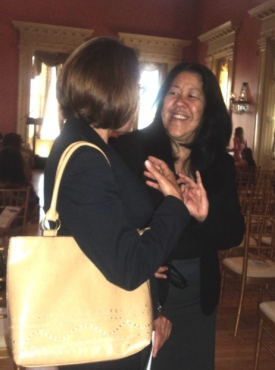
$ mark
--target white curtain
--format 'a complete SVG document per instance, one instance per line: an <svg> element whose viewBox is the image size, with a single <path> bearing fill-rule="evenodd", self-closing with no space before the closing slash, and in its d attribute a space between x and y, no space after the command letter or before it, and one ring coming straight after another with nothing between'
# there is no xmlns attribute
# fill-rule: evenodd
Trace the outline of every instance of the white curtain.
<svg viewBox="0 0 275 370"><path fill-rule="evenodd" d="M141 62L140 65L140 72L141 76L140 83L140 102L138 122L138 129L144 128L149 125L152 121L154 117L156 109L155 105L155 101L160 87L165 77L167 69L167 65L165 64Z"/></svg>

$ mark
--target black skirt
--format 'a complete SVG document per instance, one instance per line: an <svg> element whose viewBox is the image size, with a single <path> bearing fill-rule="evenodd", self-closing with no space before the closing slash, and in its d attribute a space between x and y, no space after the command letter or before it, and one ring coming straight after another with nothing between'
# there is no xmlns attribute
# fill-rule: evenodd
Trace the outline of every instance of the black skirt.
<svg viewBox="0 0 275 370"><path fill-rule="evenodd" d="M64 366L59 367L60 370L143 370L150 352L151 346L148 346L142 351L138 353L120 360L94 363Z"/></svg>
<svg viewBox="0 0 275 370"><path fill-rule="evenodd" d="M167 317L172 323L172 331L170 337L159 352L156 359L153 359L152 366L152 370L197 370L201 369L206 370L214 370L215 342L215 312L210 315L205 315L202 311L200 305L200 275L199 258L194 260L178 261L172 261L173 264L188 281L188 286L183 290L177 288L170 284L169 289L168 297L163 309L163 315Z"/></svg>

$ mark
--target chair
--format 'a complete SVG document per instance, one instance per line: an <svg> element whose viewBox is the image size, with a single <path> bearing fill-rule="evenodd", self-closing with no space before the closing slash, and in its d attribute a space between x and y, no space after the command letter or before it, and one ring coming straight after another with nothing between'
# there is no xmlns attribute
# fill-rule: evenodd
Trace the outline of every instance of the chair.
<svg viewBox="0 0 275 370"><path fill-rule="evenodd" d="M242 214L245 216L248 212L255 214L267 214L267 213L271 215L275 214L275 198L273 193L269 191L261 191L264 190L252 186L249 191L245 193L245 192L239 195L239 200Z"/></svg>
<svg viewBox="0 0 275 370"><path fill-rule="evenodd" d="M236 175L237 185L239 187L248 187L255 184L255 180L259 177L260 170L261 168L259 165L258 167L252 168L241 168L243 167L237 168L237 177Z"/></svg>
<svg viewBox="0 0 275 370"><path fill-rule="evenodd" d="M272 188L274 191L275 177L275 171L273 170L265 171L261 170L257 175L255 181L255 183L257 186L268 187Z"/></svg>
<svg viewBox="0 0 275 370"><path fill-rule="evenodd" d="M262 302L259 306L259 314L260 318L259 323L258 332L255 355L254 370L258 370L260 355L261 347L263 345L275 359L274 343L275 339L274 332L275 334L275 301L269 301L267 302ZM266 335L266 339L272 340L270 342L264 339L263 331ZM273 342L273 347L271 346Z"/></svg>
<svg viewBox="0 0 275 370"><path fill-rule="evenodd" d="M23 235L27 234L27 220L28 212L29 196L30 190L28 186L27 188L17 189L5 188L0 189L0 207L1 211L0 220L0 235L3 236L7 235L7 236L19 234Z"/></svg>
<svg viewBox="0 0 275 370"><path fill-rule="evenodd" d="M5 291L1 291L0 294L0 360L4 359L11 358L11 356L8 350L5 339L4 333L5 321L7 317L6 309L5 304ZM0 278L1 280L4 278Z"/></svg>
<svg viewBox="0 0 275 370"><path fill-rule="evenodd" d="M221 310L223 294L226 276L229 275L240 284L240 289L237 313L234 332L234 336L236 337L238 329L243 303L245 291L247 285L258 285L260 292L258 299L262 300L263 287L275 284L275 265L274 261L275 235L275 213L269 214L266 208L266 213L256 214L249 212L245 215L246 223L246 230L243 243L243 248L239 248L240 256L235 256L227 255L222 261L221 265L222 273L220 297L219 307L219 311Z"/></svg>

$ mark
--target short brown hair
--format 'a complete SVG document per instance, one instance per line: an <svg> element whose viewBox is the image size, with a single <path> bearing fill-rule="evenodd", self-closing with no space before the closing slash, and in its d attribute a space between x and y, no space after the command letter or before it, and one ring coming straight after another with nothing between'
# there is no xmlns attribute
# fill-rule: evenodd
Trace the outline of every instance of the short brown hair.
<svg viewBox="0 0 275 370"><path fill-rule="evenodd" d="M106 37L99 37L83 44L72 53L64 65L58 80L57 92L57 96L64 118L73 117L71 116L83 118L88 124L92 124L99 128L103 128L118 129L132 119L138 107L139 91L138 87L139 75L138 59L134 50L117 40Z"/></svg>

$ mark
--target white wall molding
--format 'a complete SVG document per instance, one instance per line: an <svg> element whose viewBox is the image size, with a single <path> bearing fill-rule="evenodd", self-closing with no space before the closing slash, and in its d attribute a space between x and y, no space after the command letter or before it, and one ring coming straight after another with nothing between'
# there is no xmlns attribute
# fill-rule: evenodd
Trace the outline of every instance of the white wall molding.
<svg viewBox="0 0 275 370"><path fill-rule="evenodd" d="M222 56L233 54L235 39L235 35L237 28L238 30L238 25L231 21L229 21L203 34L198 37L200 41L208 44L208 51L207 56L218 55L224 55Z"/></svg>
<svg viewBox="0 0 275 370"><path fill-rule="evenodd" d="M271 166L270 154L275 128L270 119L271 111L274 112L274 96L275 88L273 83L274 79L274 69L275 33L275 0L270 0L252 9L248 12L251 17L255 17L261 21L261 28L258 41L259 51L259 78L257 94L257 100L255 116L254 151L254 156L258 164Z"/></svg>
<svg viewBox="0 0 275 370"><path fill-rule="evenodd" d="M26 130L25 117L29 116L30 94L30 86L32 66L32 58L35 50L39 50L53 52L70 53L85 41L92 36L93 30L52 25L24 22L12 21L14 28L19 31L19 66L18 89L17 127L17 131L25 140L27 135Z"/></svg>
<svg viewBox="0 0 275 370"><path fill-rule="evenodd" d="M141 61L147 62L164 63L168 64L169 71L175 65L181 62L182 60L183 49L191 44L191 41L187 40L167 38L144 35L125 33L119 33L119 39L125 44L137 50L138 52L140 62Z"/></svg>

